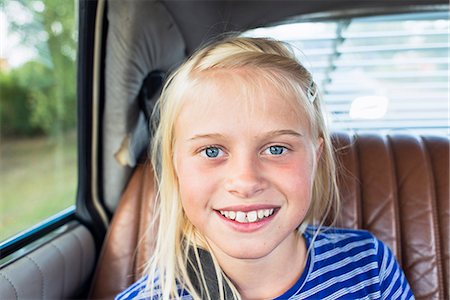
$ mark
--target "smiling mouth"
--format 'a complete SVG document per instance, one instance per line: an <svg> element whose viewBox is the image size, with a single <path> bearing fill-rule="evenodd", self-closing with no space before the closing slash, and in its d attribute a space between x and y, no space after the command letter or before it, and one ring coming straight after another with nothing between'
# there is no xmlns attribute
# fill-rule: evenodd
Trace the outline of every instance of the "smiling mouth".
<svg viewBox="0 0 450 300"><path fill-rule="evenodd" d="M253 223L258 222L273 215L275 211L274 207L271 209L263 209L245 212L239 211L229 211L219 210L218 212L227 219L235 221L239 223Z"/></svg>

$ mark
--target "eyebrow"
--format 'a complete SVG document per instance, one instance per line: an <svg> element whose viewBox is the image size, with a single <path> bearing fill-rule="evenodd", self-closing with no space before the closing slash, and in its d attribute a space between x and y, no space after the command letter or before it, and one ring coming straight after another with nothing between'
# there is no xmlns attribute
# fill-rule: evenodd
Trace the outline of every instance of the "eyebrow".
<svg viewBox="0 0 450 300"><path fill-rule="evenodd" d="M191 138L187 139L190 141L200 139L205 139L209 138L213 139L222 138L223 140L224 136L224 135L217 133L211 133L209 134L199 134L195 135Z"/></svg>
<svg viewBox="0 0 450 300"><path fill-rule="evenodd" d="M289 135L297 137L303 137L303 134L300 133L294 130L288 129L284 129L280 130L276 130L267 132L262 135L266 138L277 137L275 136ZM219 133L210 133L208 134L199 134L192 136L194 137L189 138L189 141L191 141L199 139L209 139L207 138L214 139L218 139L220 138L224 140L225 136Z"/></svg>
<svg viewBox="0 0 450 300"><path fill-rule="evenodd" d="M279 130L271 131L265 134L267 137L271 137L285 135L291 135L297 137L303 137L303 134L300 133L294 130L288 129L281 129L283 130Z"/></svg>

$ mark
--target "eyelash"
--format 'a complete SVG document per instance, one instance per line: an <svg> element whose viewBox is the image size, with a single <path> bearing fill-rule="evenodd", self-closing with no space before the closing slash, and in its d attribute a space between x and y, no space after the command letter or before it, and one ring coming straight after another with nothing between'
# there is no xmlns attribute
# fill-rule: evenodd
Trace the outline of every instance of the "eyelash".
<svg viewBox="0 0 450 300"><path fill-rule="evenodd" d="M290 150L286 147L281 145L271 145L267 147L266 147L263 152L264 153L268 151L270 153L266 153L272 156L280 156L285 155L287 151L289 151ZM275 148L281 148L282 152L279 154L274 154L270 152L272 147Z"/></svg>
<svg viewBox="0 0 450 300"><path fill-rule="evenodd" d="M222 156L224 153L223 149L219 146L215 145L208 145L208 146L201 148L199 152L201 156L206 158L209 159L214 159L219 157L221 156L211 157L206 154L206 152L209 149L218 149L219 153L222 152Z"/></svg>
<svg viewBox="0 0 450 300"><path fill-rule="evenodd" d="M206 158L211 159L215 159L220 157L224 155L224 151L223 150L220 146L214 145L209 145L205 147L204 147L199 150L200 155ZM270 156L281 156L286 154L286 152L290 150L290 149L285 146L274 144L276 145L271 145L266 147L261 153L266 154ZM208 156L206 152L210 149L216 149L219 151L217 155L218 156ZM278 154L269 153L272 147L277 148L281 148L282 152ZM221 152L223 153L221 155L220 151Z"/></svg>

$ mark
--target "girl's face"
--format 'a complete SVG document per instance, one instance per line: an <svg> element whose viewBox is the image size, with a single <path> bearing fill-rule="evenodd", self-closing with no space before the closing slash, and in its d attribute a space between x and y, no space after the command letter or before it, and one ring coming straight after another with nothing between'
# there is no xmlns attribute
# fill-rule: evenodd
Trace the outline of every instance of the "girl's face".
<svg viewBox="0 0 450 300"><path fill-rule="evenodd" d="M297 238L296 229L305 217L311 202L312 186L322 140L313 141L305 115L293 106L294 101L284 99L276 89L267 82L248 88L245 78L254 78L259 75L255 72L233 70L214 72L201 80L201 85L186 97L175 127L175 139L174 158L183 208L188 219L207 240L217 256L236 259L259 259L267 257L272 253L292 245Z"/></svg>

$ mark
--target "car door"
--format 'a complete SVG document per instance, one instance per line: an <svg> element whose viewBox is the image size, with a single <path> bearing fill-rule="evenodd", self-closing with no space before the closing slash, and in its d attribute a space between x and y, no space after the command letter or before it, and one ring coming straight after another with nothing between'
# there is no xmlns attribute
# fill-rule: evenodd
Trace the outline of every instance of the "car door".
<svg viewBox="0 0 450 300"><path fill-rule="evenodd" d="M2 42L7 37L1 67L1 107L2 117L1 168L0 299L59 299L82 298L87 295L96 260L109 218L96 203L97 195L97 155L98 149L94 100L96 91L93 87L96 67L100 62L93 57L99 51L102 40L101 31L103 27L103 6L94 1L81 1L62 4L58 1L2 1Z"/></svg>

